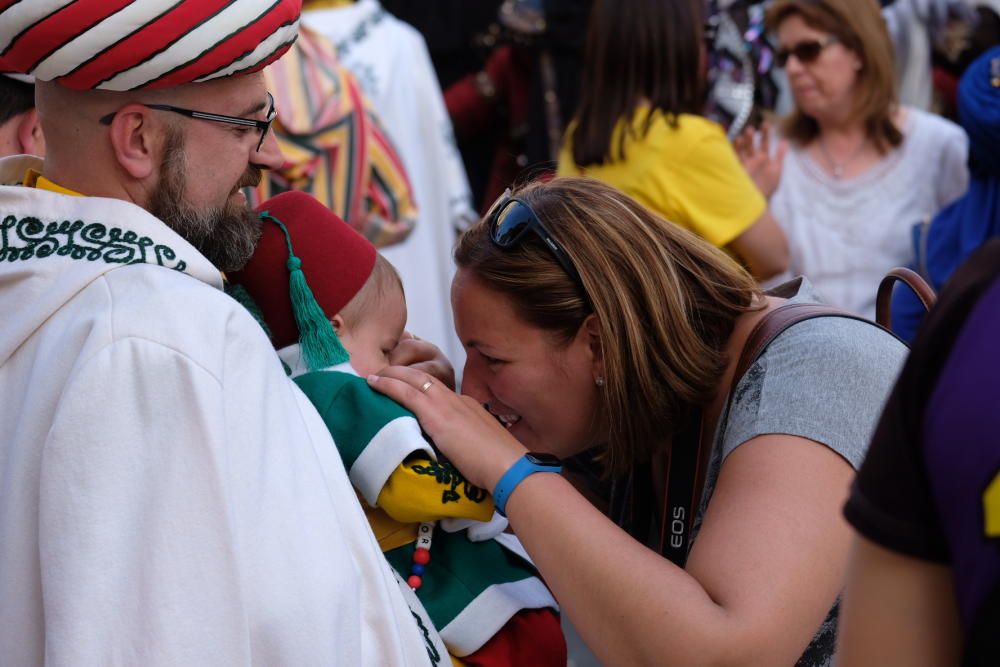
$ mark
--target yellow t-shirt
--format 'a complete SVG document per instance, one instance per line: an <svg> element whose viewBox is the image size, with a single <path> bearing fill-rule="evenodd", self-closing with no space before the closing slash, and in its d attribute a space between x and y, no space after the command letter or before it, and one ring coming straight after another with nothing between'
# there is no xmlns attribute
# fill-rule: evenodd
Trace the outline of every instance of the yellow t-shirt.
<svg viewBox="0 0 1000 667"><path fill-rule="evenodd" d="M632 133L626 136L624 145L625 159L582 168L574 164L570 142L573 126L568 129L559 158L557 175L591 177L616 187L659 215L697 234L718 247L725 247L752 225L765 211L767 202L743 168L721 126L700 116L685 114L678 115L676 126L672 126L660 111L655 112L647 134L642 138L640 133L649 107L637 109L631 123ZM616 147L626 124L620 120L613 134L612 146Z"/></svg>

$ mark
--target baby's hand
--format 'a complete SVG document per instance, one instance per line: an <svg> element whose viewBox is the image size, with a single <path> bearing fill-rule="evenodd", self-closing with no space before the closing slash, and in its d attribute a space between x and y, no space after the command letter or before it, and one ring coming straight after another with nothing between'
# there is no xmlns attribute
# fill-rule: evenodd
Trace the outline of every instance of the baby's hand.
<svg viewBox="0 0 1000 667"><path fill-rule="evenodd" d="M508 525L508 520L495 512L492 518L488 523L469 519L449 518L441 520L440 525L447 532L458 532L465 529L469 540L475 542L490 540L505 531Z"/></svg>
<svg viewBox="0 0 1000 667"><path fill-rule="evenodd" d="M417 337L405 331L397 345L388 355L389 365L409 366L422 371L432 376L453 390L455 389L455 377L454 370L451 364L441 351L433 344Z"/></svg>

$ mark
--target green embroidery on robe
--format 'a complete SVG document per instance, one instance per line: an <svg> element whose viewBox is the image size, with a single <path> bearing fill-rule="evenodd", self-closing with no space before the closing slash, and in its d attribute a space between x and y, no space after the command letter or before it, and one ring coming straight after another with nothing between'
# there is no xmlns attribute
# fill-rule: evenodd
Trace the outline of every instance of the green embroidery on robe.
<svg viewBox="0 0 1000 667"><path fill-rule="evenodd" d="M412 468L413 472L419 475L433 476L439 484L450 486L442 492L442 505L451 502L458 502L461 498L457 490L461 484L464 496L470 501L476 503L482 503L487 497L486 491L468 482L460 472L447 462L429 461L425 464L414 464Z"/></svg>
<svg viewBox="0 0 1000 667"><path fill-rule="evenodd" d="M180 271L186 268L186 262L178 259L175 251L168 246L156 243L150 238L132 231L97 223L85 223L81 220L44 223L36 217L29 216L18 219L15 215L7 215L0 223L0 261L16 262L56 255L78 260L125 264L144 263L155 264Z"/></svg>

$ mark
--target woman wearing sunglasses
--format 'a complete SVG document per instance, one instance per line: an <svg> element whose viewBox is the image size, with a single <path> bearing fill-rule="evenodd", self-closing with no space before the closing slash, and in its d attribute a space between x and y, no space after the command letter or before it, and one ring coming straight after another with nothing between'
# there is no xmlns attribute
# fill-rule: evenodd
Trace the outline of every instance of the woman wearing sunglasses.
<svg viewBox="0 0 1000 667"><path fill-rule="evenodd" d="M912 262L910 230L914 223L929 218L964 192L969 179L966 166L967 140L960 127L940 117L898 105L892 45L876 0L778 0L769 9L766 22L777 38L776 62L785 68L795 107L780 128L791 145L782 168L758 171L757 185L769 196L774 215L787 233L791 251L790 273L807 275L821 295L832 304L874 318L876 285L888 269ZM769 160L749 140L738 143L739 152L752 173L751 163L766 164Z"/></svg>
<svg viewBox="0 0 1000 667"><path fill-rule="evenodd" d="M617 187L658 214L738 257L759 281L774 276L787 268L788 248L783 233L770 214L766 200L743 169L721 126L701 116L705 103L705 51L701 0L596 0L592 10L586 48L580 106L566 136L558 165L558 175L585 175Z"/></svg>
<svg viewBox="0 0 1000 667"><path fill-rule="evenodd" d="M411 408L442 451L472 482L492 490L495 504L505 514L567 615L593 652L607 665L829 665L834 651L835 601L842 585L851 534L839 511L906 350L892 336L866 322L828 317L798 323L776 337L730 392L737 360L755 324L782 304L814 301L809 283L795 280L770 296L761 292L753 278L721 251L607 185L577 177L526 186L498 202L487 217L459 239L452 295L457 333L468 351L461 398L416 369L393 367L370 379L372 386ZM592 486L594 505L559 473L560 459L598 465L612 491ZM698 461L704 461L704 485L696 485Z"/></svg>

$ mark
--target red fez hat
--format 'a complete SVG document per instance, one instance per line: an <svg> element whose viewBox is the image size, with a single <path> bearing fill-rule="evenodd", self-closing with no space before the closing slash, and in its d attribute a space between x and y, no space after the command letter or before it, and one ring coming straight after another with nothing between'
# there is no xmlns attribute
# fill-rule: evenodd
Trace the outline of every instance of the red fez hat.
<svg viewBox="0 0 1000 667"><path fill-rule="evenodd" d="M310 308L318 307L312 324L322 331L312 332L323 337L327 331L334 334L329 319L340 312L362 288L373 271L377 251L372 244L312 196L298 191L288 191L262 202L257 209L263 224L262 236L251 259L242 270L227 275L232 282L242 286L259 307L266 325L270 329L274 346L280 348L300 341L306 334L303 322ZM330 365L330 359L308 364L313 368Z"/></svg>
<svg viewBox="0 0 1000 667"><path fill-rule="evenodd" d="M281 56L296 39L302 0L196 0L177 2L164 10L164 3L129 0L38 0L14 2L0 0L0 71L32 74L40 81L54 81L73 89L102 89L115 91L176 86L257 71Z"/></svg>

